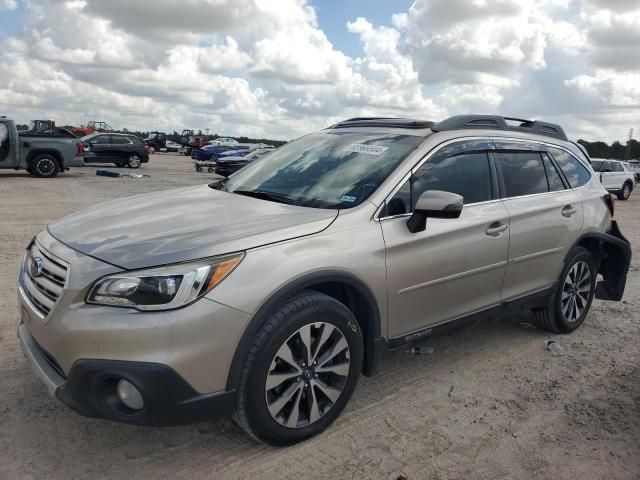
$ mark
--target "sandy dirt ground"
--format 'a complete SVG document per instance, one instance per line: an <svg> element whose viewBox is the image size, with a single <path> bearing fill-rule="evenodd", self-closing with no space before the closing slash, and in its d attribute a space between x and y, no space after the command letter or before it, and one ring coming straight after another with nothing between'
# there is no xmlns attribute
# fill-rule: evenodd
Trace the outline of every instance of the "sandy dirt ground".
<svg viewBox="0 0 640 480"><path fill-rule="evenodd" d="M273 449L250 441L230 419L166 429L141 428L81 417L50 397L25 361L16 338L17 323L16 272L24 247L48 222L95 203L135 194L207 182L213 175L195 172L186 157L158 154L140 172L151 176L139 180L95 177L95 167L74 170L55 179L33 179L22 172L0 173L0 479L150 478L159 479L409 479L640 479L640 251L640 190L627 202L617 202L617 214L622 230L634 245L634 259L623 303L595 302L585 324L572 335L556 336L522 325L526 318L482 322L428 342L434 353L417 357L398 352L384 361L380 375L362 379L352 401L337 422L321 436L289 449ZM564 352L559 356L545 349L545 341L552 338L557 339Z"/></svg>

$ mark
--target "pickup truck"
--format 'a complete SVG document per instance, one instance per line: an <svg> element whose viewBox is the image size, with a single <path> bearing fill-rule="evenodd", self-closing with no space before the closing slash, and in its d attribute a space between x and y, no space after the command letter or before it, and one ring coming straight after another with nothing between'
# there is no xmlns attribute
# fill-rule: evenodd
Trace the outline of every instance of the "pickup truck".
<svg viewBox="0 0 640 480"><path fill-rule="evenodd" d="M0 116L0 169L25 170L33 176L50 178L71 167L84 165L83 146L79 139L42 136L19 136L14 121Z"/></svg>

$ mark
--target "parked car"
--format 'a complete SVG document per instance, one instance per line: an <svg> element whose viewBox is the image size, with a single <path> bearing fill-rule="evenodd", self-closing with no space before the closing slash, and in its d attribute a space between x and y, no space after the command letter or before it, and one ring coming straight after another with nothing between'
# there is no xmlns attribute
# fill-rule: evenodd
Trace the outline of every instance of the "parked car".
<svg viewBox="0 0 640 480"><path fill-rule="evenodd" d="M233 155L227 155L223 154L216 161L215 173L222 176L227 177L274 150L272 149L257 149L244 153L244 154L235 151Z"/></svg>
<svg viewBox="0 0 640 480"><path fill-rule="evenodd" d="M144 139L144 142L151 148L155 151L159 151L164 148L166 148L167 142L167 138L166 133L154 131L155 132L150 132L149 136Z"/></svg>
<svg viewBox="0 0 640 480"><path fill-rule="evenodd" d="M640 162L636 160L632 161L630 161L629 164L630 169L635 176L635 180L636 184L640 183Z"/></svg>
<svg viewBox="0 0 640 480"><path fill-rule="evenodd" d="M498 116L459 116L437 123L409 119L355 118L295 140L224 180L201 186L114 200L50 223L27 247L18 282L21 319L18 332L22 348L49 391L80 414L140 425L170 425L233 414L237 423L258 440L275 445L293 444L320 433L336 419L353 393L360 374L373 374L384 352L402 348L469 321L530 310L538 327L554 333L570 333L584 323L593 298L616 301L622 299L632 250L613 218L614 202L590 166L587 155L555 124L522 120L513 128Z"/></svg>
<svg viewBox="0 0 640 480"><path fill-rule="evenodd" d="M168 140L167 139L164 149L160 149L169 152L178 152L178 151L181 147L181 145L175 142Z"/></svg>
<svg viewBox="0 0 640 480"><path fill-rule="evenodd" d="M26 170L31 175L37 177L54 177L59 173L69 169L69 167L84 166L83 146L79 139L60 137L53 135L34 135L20 136L14 121L0 116L0 169Z"/></svg>
<svg viewBox="0 0 640 480"><path fill-rule="evenodd" d="M208 144L211 145L219 145L232 146L237 145L240 143L234 139L230 138L222 137L209 141Z"/></svg>
<svg viewBox="0 0 640 480"><path fill-rule="evenodd" d="M95 133L81 138L84 145L84 158L86 163L113 163L120 167L127 166L131 168L138 168L144 163L149 162L149 153L146 145L144 141L138 137L129 134L109 133Z"/></svg>
<svg viewBox="0 0 640 480"><path fill-rule="evenodd" d="M592 159L592 168L599 174L603 186L610 192L616 194L619 200L627 200L635 186L635 174L631 171L628 163L616 160L612 160Z"/></svg>
<svg viewBox="0 0 640 480"><path fill-rule="evenodd" d="M250 146L240 145L236 145L232 146L228 145L210 145L200 148L197 152L197 160L201 161L205 161L216 160L219 156L225 152L232 151L245 150L249 150Z"/></svg>

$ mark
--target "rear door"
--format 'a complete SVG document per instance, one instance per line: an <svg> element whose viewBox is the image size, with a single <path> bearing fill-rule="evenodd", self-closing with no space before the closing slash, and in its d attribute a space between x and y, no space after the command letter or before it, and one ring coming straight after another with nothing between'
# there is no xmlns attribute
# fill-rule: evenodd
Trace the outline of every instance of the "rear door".
<svg viewBox="0 0 640 480"><path fill-rule="evenodd" d="M497 149L494 153L504 199L504 203L510 214L510 243L504 284L502 288L502 300L509 300L550 287L556 281L568 250L581 232L583 220L582 206L579 201L579 196L573 191L545 145L530 142L495 139Z"/></svg>
<svg viewBox="0 0 640 480"><path fill-rule="evenodd" d="M109 135L110 153L110 161L117 162L123 162L127 160L133 151L134 147L133 143L126 136L118 135Z"/></svg>
<svg viewBox="0 0 640 480"><path fill-rule="evenodd" d="M610 162L612 166L613 173L612 177L615 184L615 189L621 190L626 179L627 179L627 175L622 164L619 162Z"/></svg>
<svg viewBox="0 0 640 480"><path fill-rule="evenodd" d="M380 218L386 249L388 296L388 333L390 337L404 336L440 323L498 304L505 270L509 241L508 212L498 197L497 179L488 152L494 146L488 139L457 142L438 151L423 164L415 169L412 174L388 200ZM429 218L424 232L411 233L406 225L419 195L427 190L442 190L460 194L464 199L464 207L461 216L456 219Z"/></svg>
<svg viewBox="0 0 640 480"><path fill-rule="evenodd" d="M614 170L613 162L605 161L605 162L601 170L601 181L604 187L609 190L616 190L618 187L619 189L616 178L616 174Z"/></svg>

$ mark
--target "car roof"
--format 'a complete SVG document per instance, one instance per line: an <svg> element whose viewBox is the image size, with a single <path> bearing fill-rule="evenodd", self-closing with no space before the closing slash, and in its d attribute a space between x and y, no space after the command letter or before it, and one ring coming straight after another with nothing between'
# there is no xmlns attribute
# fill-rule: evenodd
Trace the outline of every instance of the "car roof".
<svg viewBox="0 0 640 480"><path fill-rule="evenodd" d="M328 130L337 129L345 129L364 128L368 130L382 129L388 131L401 131L406 134L413 135L428 136L433 133L467 130L486 130L508 132L512 135L526 134L541 137L545 137L568 142L568 138L560 125L538 120L529 120L512 117L506 117L495 115L457 115L436 123L432 121L407 118L383 117L357 117L345 120L328 127Z"/></svg>

